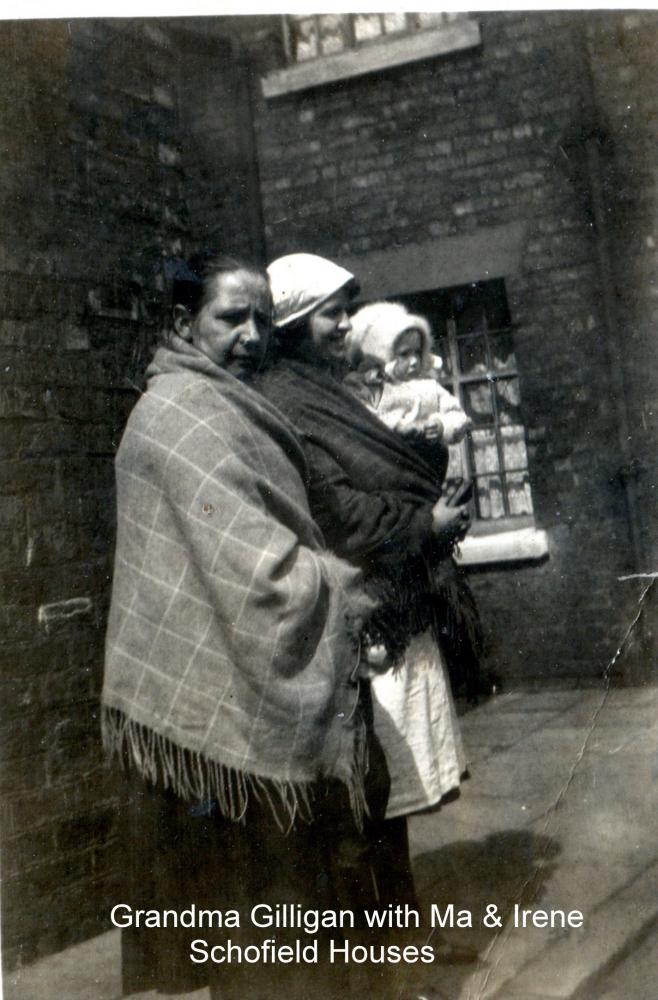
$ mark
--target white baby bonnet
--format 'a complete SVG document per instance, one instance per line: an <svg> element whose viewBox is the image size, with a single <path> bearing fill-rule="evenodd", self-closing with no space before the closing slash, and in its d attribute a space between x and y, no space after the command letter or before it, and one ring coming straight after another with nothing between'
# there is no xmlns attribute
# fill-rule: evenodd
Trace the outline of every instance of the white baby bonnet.
<svg viewBox="0 0 658 1000"><path fill-rule="evenodd" d="M411 330L419 331L421 337L423 356L423 368L427 366L432 345L430 325L423 317L409 313L401 303L380 301L375 302L360 309L351 318L352 329L346 336L347 359L355 367L365 357L384 365L392 360L395 343L402 334Z"/></svg>

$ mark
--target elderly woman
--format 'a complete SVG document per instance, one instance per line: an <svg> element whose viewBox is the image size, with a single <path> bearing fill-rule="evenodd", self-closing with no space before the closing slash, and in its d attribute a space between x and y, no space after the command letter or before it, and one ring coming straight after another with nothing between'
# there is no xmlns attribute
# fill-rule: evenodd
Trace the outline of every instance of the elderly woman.
<svg viewBox="0 0 658 1000"><path fill-rule="evenodd" d="M292 420L303 441L309 468L308 490L311 510L332 550L364 571L369 589L384 606L367 624L372 645L382 642L399 670L420 684L439 684L445 708L441 721L441 795L458 785L462 764L460 737L446 684L437 636L437 593L429 566L448 558L452 545L468 528L468 510L449 507L441 497L435 469L399 436L391 431L341 383L345 372L345 337L351 327L348 312L356 284L351 273L316 255L296 254L275 260L268 269L273 292L278 346L277 360L258 380L258 388ZM405 813L424 804L421 775L415 773L418 762L406 740L376 703L374 707L375 730L386 752L393 785L393 818L370 827L379 845L377 868L379 896L386 903L415 903L409 863Z"/></svg>
<svg viewBox="0 0 658 1000"><path fill-rule="evenodd" d="M103 694L103 736L108 753L123 760L130 782L125 849L133 880L122 899L134 911L239 910L241 926L225 929L127 926L123 936L124 991L182 992L210 983L213 996L257 1000L319 996L310 965L201 961L212 946L257 944L273 933L249 928L253 904L297 903L308 909L330 908L351 892L351 905L374 905L369 871L358 849L364 802L364 742L354 678L357 654L350 623L369 607L354 569L328 553L309 511L304 485L308 469L292 425L249 384L268 347L272 300L266 274L249 265L216 258L175 286L174 332L167 346L159 348L148 371L148 388L132 412L117 457L118 531ZM325 979L323 997L345 996L342 986ZM341 830L349 858L337 858L334 843ZM277 945L304 934L277 930ZM209 943L191 958L191 944L198 938Z"/></svg>

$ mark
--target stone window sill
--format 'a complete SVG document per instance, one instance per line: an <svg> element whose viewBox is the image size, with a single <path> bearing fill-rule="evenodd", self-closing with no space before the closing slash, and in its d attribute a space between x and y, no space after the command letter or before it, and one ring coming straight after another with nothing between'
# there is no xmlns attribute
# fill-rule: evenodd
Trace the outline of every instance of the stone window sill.
<svg viewBox="0 0 658 1000"><path fill-rule="evenodd" d="M383 41L297 64L270 73L261 80L263 95L270 98L401 65L415 61L474 47L481 43L479 22L469 18L394 39L389 36Z"/></svg>
<svg viewBox="0 0 658 1000"><path fill-rule="evenodd" d="M496 533L467 536L460 544L456 560L460 565L471 566L499 563L534 561L542 560L548 553L548 539L545 531L534 527L526 527Z"/></svg>

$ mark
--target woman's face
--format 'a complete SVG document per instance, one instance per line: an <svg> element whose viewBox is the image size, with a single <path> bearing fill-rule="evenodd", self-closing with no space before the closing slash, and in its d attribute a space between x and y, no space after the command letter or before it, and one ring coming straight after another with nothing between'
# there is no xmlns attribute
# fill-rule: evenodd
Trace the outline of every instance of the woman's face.
<svg viewBox="0 0 658 1000"><path fill-rule="evenodd" d="M308 322L308 328L307 349L313 353L314 360L321 360L326 362L339 361L345 357L345 337L351 328L348 310L350 303L350 296L345 289L341 289L310 315Z"/></svg>
<svg viewBox="0 0 658 1000"><path fill-rule="evenodd" d="M246 378L259 367L263 360L269 338L271 322L271 298L269 286L264 277L242 270L218 275L214 280L204 303L198 313L188 320L187 339L213 362L239 378Z"/></svg>

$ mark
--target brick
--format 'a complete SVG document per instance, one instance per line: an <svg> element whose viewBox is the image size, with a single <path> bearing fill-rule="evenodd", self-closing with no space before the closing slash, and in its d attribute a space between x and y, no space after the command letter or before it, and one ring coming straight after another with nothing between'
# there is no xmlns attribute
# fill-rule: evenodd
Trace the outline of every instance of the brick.
<svg viewBox="0 0 658 1000"><path fill-rule="evenodd" d="M46 412L44 393L36 387L16 385L5 385L0 387L0 417L7 418L39 419L44 417Z"/></svg>
<svg viewBox="0 0 658 1000"><path fill-rule="evenodd" d="M60 520L53 523L45 524L29 529L28 538L28 553L27 558L29 566L53 565L63 561L73 560L81 556L78 530L68 521Z"/></svg>
<svg viewBox="0 0 658 1000"><path fill-rule="evenodd" d="M43 857L52 854L54 837L52 829L48 828L40 831L32 831L19 837L5 839L3 846L3 870L5 879L10 879L27 870L33 865L39 863Z"/></svg>
<svg viewBox="0 0 658 1000"><path fill-rule="evenodd" d="M56 840L57 848L63 852L76 851L81 843L92 845L102 845L108 841L116 827L117 818L115 808L109 807L101 810L94 810L83 816L79 816L60 824L56 831Z"/></svg>
<svg viewBox="0 0 658 1000"><path fill-rule="evenodd" d="M23 427L21 436L20 451L21 457L26 459L39 458L44 456L53 457L73 453L78 453L85 450L85 434L77 424L56 420L52 420L44 423L31 422Z"/></svg>
<svg viewBox="0 0 658 1000"><path fill-rule="evenodd" d="M13 797L7 797L2 801L5 808L3 819L3 830L7 836L15 836L32 828L36 829L45 824L57 830L62 823L70 822L77 815L84 816L90 809L90 803L96 803L96 808L105 807L117 809L121 779L118 773L110 772L106 767L89 768L86 774L53 787L46 787L44 783Z"/></svg>
<svg viewBox="0 0 658 1000"><path fill-rule="evenodd" d="M67 420L86 422L90 417L89 391L83 386L71 388L54 388L46 390L45 399L49 415Z"/></svg>

